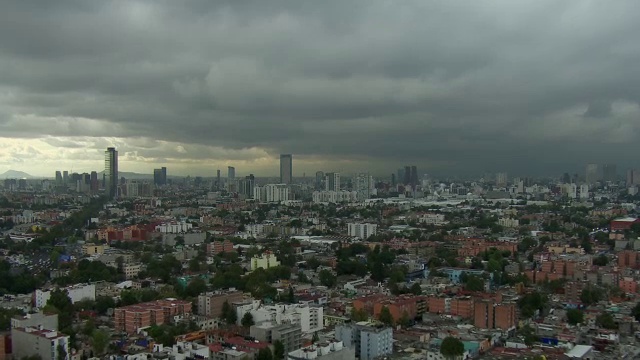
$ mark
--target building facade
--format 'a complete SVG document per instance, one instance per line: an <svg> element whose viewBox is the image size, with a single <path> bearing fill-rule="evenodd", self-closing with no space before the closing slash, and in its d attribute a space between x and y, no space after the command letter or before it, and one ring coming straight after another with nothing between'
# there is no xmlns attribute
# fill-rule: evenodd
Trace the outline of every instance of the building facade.
<svg viewBox="0 0 640 360"><path fill-rule="evenodd" d="M292 154L280 154L280 184L292 184Z"/></svg>

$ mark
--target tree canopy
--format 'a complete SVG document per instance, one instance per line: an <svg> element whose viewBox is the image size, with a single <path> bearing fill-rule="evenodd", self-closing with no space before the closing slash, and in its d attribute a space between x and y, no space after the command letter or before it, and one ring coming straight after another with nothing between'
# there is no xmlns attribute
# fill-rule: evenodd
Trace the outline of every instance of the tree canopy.
<svg viewBox="0 0 640 360"><path fill-rule="evenodd" d="M458 339L451 336L447 336L442 342L440 346L440 352L445 358L450 359L454 359L464 354L464 344Z"/></svg>

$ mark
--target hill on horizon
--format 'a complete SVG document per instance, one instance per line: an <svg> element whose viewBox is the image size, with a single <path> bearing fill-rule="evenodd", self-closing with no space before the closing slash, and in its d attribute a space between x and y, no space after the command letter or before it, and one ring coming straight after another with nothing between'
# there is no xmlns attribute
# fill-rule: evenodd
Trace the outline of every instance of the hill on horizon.
<svg viewBox="0 0 640 360"><path fill-rule="evenodd" d="M10 169L0 174L0 178L3 179L20 179L24 178L26 179L30 179L37 178L25 172Z"/></svg>

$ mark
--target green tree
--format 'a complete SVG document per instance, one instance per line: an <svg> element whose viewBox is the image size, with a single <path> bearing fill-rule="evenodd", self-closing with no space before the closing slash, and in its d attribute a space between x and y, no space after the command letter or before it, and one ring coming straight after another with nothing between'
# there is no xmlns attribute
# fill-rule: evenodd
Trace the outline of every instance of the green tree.
<svg viewBox="0 0 640 360"><path fill-rule="evenodd" d="M98 313L102 315L106 315L108 309L117 307L116 306L116 304L112 297L108 296L97 296L96 298L96 302L95 306Z"/></svg>
<svg viewBox="0 0 640 360"><path fill-rule="evenodd" d="M594 259L593 260L593 264L599 266L606 266L609 262L609 260L607 256L603 254L600 255Z"/></svg>
<svg viewBox="0 0 640 360"><path fill-rule="evenodd" d="M638 321L640 321L640 302L636 304L632 310L631 315Z"/></svg>
<svg viewBox="0 0 640 360"><path fill-rule="evenodd" d="M59 344L58 346L57 344L57 354L56 359L59 360L67 360L67 353L64 346Z"/></svg>
<svg viewBox="0 0 640 360"><path fill-rule="evenodd" d="M319 278L320 284L329 288L331 288L335 286L337 282L337 280L335 276L329 270L325 269L324 269L319 272L318 276Z"/></svg>
<svg viewBox="0 0 640 360"><path fill-rule="evenodd" d="M591 286L584 289L583 290L580 297L581 302L587 306L595 304L602 300L602 291L599 289Z"/></svg>
<svg viewBox="0 0 640 360"><path fill-rule="evenodd" d="M604 313L601 314L596 317L596 325L606 329L610 329L613 330L618 328L618 326L613 317L610 313Z"/></svg>
<svg viewBox="0 0 640 360"><path fill-rule="evenodd" d="M248 313L245 313L241 320L241 323L243 327L247 328L253 325L254 325L254 320L253 316L250 312L246 312Z"/></svg>
<svg viewBox="0 0 640 360"><path fill-rule="evenodd" d="M359 310L354 307L351 311L351 319L356 322L365 321L369 319L369 315L364 308Z"/></svg>
<svg viewBox="0 0 640 360"><path fill-rule="evenodd" d="M383 306L378 316L378 320L385 324L390 325L394 323L393 317L388 307L387 306Z"/></svg>
<svg viewBox="0 0 640 360"><path fill-rule="evenodd" d="M90 319L87 319L83 327L81 333L87 336L92 336L93 332L96 330L96 326L95 321L93 318L88 318Z"/></svg>
<svg viewBox="0 0 640 360"><path fill-rule="evenodd" d="M422 289L419 283L415 282L412 286L411 285L410 292L415 295L421 295L422 293Z"/></svg>
<svg viewBox="0 0 640 360"><path fill-rule="evenodd" d="M485 285L484 279L478 276L474 275L469 275L465 280L465 289L469 291L484 291Z"/></svg>
<svg viewBox="0 0 640 360"><path fill-rule="evenodd" d="M192 297L196 297L202 293L206 291L207 286L205 280L199 277L199 276L195 276L189 283L186 287L185 292L186 295Z"/></svg>
<svg viewBox="0 0 640 360"><path fill-rule="evenodd" d="M222 306L222 309L221 314L226 323L230 325L232 324L236 324L237 320L237 314L236 312L229 303L226 299Z"/></svg>
<svg viewBox="0 0 640 360"><path fill-rule="evenodd" d="M285 349L284 345L281 340L275 340L273 344L274 348L273 354L274 360L280 360L284 359L285 353Z"/></svg>
<svg viewBox="0 0 640 360"><path fill-rule="evenodd" d="M450 359L455 359L461 357L464 353L464 344L458 339L451 336L447 336L442 342L440 346L440 352L445 358Z"/></svg>
<svg viewBox="0 0 640 360"><path fill-rule="evenodd" d="M287 299L288 303L292 304L295 303L295 295L292 287L289 287Z"/></svg>
<svg viewBox="0 0 640 360"><path fill-rule="evenodd" d="M256 360L273 360L273 356L271 351L270 348L267 347L267 348L260 349L256 358Z"/></svg>
<svg viewBox="0 0 640 360"><path fill-rule="evenodd" d="M109 334L107 332L100 330L96 330L93 334L91 340L91 345L96 355L102 355L104 352L109 342L110 338Z"/></svg>
<svg viewBox="0 0 640 360"><path fill-rule="evenodd" d="M567 322L572 325L577 325L575 324L583 323L584 319L584 314L581 310L577 309L568 309L566 313L567 318Z"/></svg>
<svg viewBox="0 0 640 360"><path fill-rule="evenodd" d="M68 296L67 291L59 288L52 290L46 305L52 310L58 314L58 326L61 331L68 334L72 331L72 326L75 309L71 300Z"/></svg>

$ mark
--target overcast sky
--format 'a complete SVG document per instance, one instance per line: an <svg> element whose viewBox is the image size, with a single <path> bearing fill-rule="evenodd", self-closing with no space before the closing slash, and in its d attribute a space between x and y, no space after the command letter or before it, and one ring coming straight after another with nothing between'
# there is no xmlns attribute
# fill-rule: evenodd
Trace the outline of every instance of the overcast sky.
<svg viewBox="0 0 640 360"><path fill-rule="evenodd" d="M515 175L543 175L582 170L587 162L617 162L620 174L629 166L639 166L640 112L640 0L560 0L503 1L353 0L106 1L72 0L41 1L7 0L0 5L0 172L11 169L52 177L55 170L91 171L104 169L104 150L108 145L119 148L121 170L148 173L155 167L167 166L170 174L209 175L232 164L239 174L277 175L279 153L294 153L294 176L310 175L317 170L350 172L368 170L377 175L388 174L407 164L416 164L421 174L480 174L486 171L505 171Z"/></svg>

